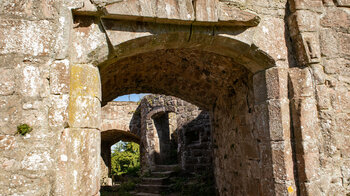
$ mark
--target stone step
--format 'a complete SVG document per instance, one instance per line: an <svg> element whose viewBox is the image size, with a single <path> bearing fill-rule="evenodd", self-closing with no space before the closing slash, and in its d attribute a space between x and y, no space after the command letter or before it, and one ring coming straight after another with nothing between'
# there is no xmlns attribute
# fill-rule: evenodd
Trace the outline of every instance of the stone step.
<svg viewBox="0 0 350 196"><path fill-rule="evenodd" d="M138 192L147 193L158 194L169 189L170 186L168 185L158 185L144 184L140 184L137 186L137 190Z"/></svg>
<svg viewBox="0 0 350 196"><path fill-rule="evenodd" d="M155 178L168 177L173 173L175 172L172 171L153 171L155 172L151 172L151 177Z"/></svg>
<svg viewBox="0 0 350 196"><path fill-rule="evenodd" d="M161 194L156 194L148 193L141 192L134 194L137 196L161 196Z"/></svg>
<svg viewBox="0 0 350 196"><path fill-rule="evenodd" d="M142 178L142 184L149 184L160 185L164 185L168 183L168 177L144 177L146 178Z"/></svg>
<svg viewBox="0 0 350 196"><path fill-rule="evenodd" d="M179 165L177 164L173 165L156 165L151 168L151 171L176 171L179 167Z"/></svg>

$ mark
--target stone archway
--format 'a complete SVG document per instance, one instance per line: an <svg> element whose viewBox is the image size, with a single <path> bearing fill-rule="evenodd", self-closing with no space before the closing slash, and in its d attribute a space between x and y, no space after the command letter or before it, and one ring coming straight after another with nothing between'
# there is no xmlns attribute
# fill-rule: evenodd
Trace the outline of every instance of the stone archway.
<svg viewBox="0 0 350 196"><path fill-rule="evenodd" d="M0 72L2 79L0 83L0 170L0 192L6 195L97 195L99 190L99 164L101 133L101 100L104 104L119 94L144 90L176 94L189 101L209 107L213 114L214 134L217 139L216 157L217 183L221 194L244 193L252 189L261 191L268 195L345 195L350 192L349 181L350 177L349 128L350 117L349 66L349 1L341 0L275 0L263 1L241 0L100 0L50 1L36 0L24 1L11 0L0 2L1 11L0 34ZM165 66L159 71L150 65L145 67L159 74L154 78L161 82L153 84L150 77L142 76L141 88L134 84L122 91L118 88L113 89L109 84L125 84L128 78L116 78L106 83L105 78L116 76L120 70L126 74L135 73L146 56L161 59L161 55L177 61L200 62L210 58L231 59L236 68L248 71L230 88L219 87L220 91L211 94L205 91L218 82L215 78L224 81L222 69L227 75L229 66L221 66L213 61L214 69L208 70L198 63L187 67L204 74L191 76L185 70L176 72L176 79L184 81L171 86L184 86L184 88L159 88L172 81L159 80L175 70L170 66ZM30 125L34 130L26 136L17 134L17 126L24 123ZM196 79L202 86L203 92L195 88ZM100 76L102 76L104 97L102 101ZM235 160L230 156L232 152L242 155ZM259 146L259 159L257 159L254 146ZM113 66L123 62L125 70ZM238 179L245 184L227 183ZM206 59L196 58L200 54L207 54ZM201 82L206 77L211 79L208 83ZM223 92L233 97L218 96ZM229 79L221 84L233 84ZM133 63L128 68L127 58ZM190 97L192 88L196 97ZM260 190L256 186L269 188Z"/></svg>
<svg viewBox="0 0 350 196"><path fill-rule="evenodd" d="M151 22L139 18L135 21L128 18L126 22L114 14L108 14L101 18L94 16L87 17L78 15L83 13L78 10L75 17L75 32L76 40L73 44L73 61L78 63L71 66L70 123L81 127L83 122L93 128L99 128L97 109L100 103L104 104L119 95L142 92L157 93L176 96L210 111L212 119L214 150L214 168L218 190L221 195L244 194L284 194L290 188L295 189L293 169L286 166L285 160L292 162L291 147L289 139L289 104L287 94L287 72L282 68L286 62L286 49L278 42L263 41L267 38L257 36L259 31L269 32L269 28L281 28L282 21L265 21L255 28L250 27L258 25L258 21L252 25L248 21L258 16L234 9L239 14L249 16L249 20L243 18L243 22L239 23L233 18L224 23L205 17L202 22L185 23L181 22L175 24L171 21ZM83 106L76 104L83 101L87 103ZM82 109L88 111L83 114L79 113ZM86 119L97 119L87 123ZM277 34L281 40L284 35ZM222 6L228 5L221 2Z"/></svg>

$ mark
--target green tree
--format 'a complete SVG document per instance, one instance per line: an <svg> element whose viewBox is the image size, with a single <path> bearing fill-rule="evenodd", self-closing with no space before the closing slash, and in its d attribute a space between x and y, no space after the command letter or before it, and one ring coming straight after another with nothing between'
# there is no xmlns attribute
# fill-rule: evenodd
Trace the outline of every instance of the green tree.
<svg viewBox="0 0 350 196"><path fill-rule="evenodd" d="M111 159L112 169L112 175L116 175L118 176L126 174L129 175L137 176L140 169L140 154L139 145L135 143L131 142L119 142L113 150Z"/></svg>

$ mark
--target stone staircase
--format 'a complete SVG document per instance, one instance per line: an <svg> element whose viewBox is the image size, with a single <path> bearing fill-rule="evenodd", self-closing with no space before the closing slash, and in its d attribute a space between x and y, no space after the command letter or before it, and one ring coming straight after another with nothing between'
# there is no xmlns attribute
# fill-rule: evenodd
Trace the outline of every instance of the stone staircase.
<svg viewBox="0 0 350 196"><path fill-rule="evenodd" d="M151 173L150 176L144 177L142 178L141 183L137 185L136 193L134 193L135 195L140 196L161 196L161 193L168 190L170 186L169 177L170 179L171 173L172 174L176 171L179 166L177 165L157 165L151 169Z"/></svg>

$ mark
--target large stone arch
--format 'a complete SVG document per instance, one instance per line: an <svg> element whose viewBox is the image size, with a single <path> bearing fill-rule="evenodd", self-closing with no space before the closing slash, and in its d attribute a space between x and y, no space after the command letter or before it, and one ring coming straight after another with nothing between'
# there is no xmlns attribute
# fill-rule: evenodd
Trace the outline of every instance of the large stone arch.
<svg viewBox="0 0 350 196"><path fill-rule="evenodd" d="M219 22L217 25L158 24L141 21L121 21L108 18L99 20L93 17L87 18L76 15L75 22L78 27L74 30L79 38L89 37L73 44L73 54L80 54L80 58L72 59L81 64L73 65L72 70L91 70L97 80L101 79L102 95L98 92L100 86L96 86L97 93L93 96L99 98L103 105L118 95L143 92L156 93L176 96L208 110L212 113L214 145L218 148L214 149L216 181L220 194L257 194L264 193L271 194L277 191L287 192L287 187L295 187L293 176L288 180L278 180L293 172L292 168L287 168L284 162L276 164L276 148L280 156L291 160L292 156L287 153L290 149L291 145L278 142L288 135L289 127L283 125L289 123L289 114L286 81L287 74L283 68L287 53L286 48L277 41L273 43L268 42L266 38L257 36L260 32L275 32L272 28L284 28L279 20L271 21L264 21L256 27L239 26L233 27L222 26ZM105 37L106 41L96 45L89 52L88 48L81 51L79 45L85 45L90 46L89 42L97 36ZM232 182L244 180L244 184L232 185ZM276 34L280 39L284 39L284 34ZM96 59L96 54L102 54L103 50L105 54ZM252 189L257 184L264 188ZM234 153L234 157L227 154ZM279 90L275 91L277 85ZM75 92L72 88L71 94Z"/></svg>
<svg viewBox="0 0 350 196"><path fill-rule="evenodd" d="M227 190L227 194L240 190L244 191L257 184L271 191L268 195L298 194L303 195L344 195L350 192L349 180L350 176L349 141L349 53L349 2L341 0L315 0L311 1L295 0L268 0L264 1L232 0L185 0L181 1L167 0L108 0L44 1L40 0L22 1L0 1L0 61L1 65L0 98L0 146L1 192L6 195L97 195L99 190L100 122L100 107L102 99L98 64L102 68L129 57L133 59L140 52L171 49L179 56L179 46L160 47L156 40L150 39L158 36L169 43L174 43L160 35L183 35L178 39L186 37L189 41L198 34L206 35L204 41L219 36L236 39L243 47L235 52L234 59L242 53L245 46L250 49L248 59L242 58L239 63L253 74L253 67L248 65L249 60L255 59L255 50L272 58L272 68L264 67L253 76L254 106L248 109L256 119L252 130L264 130L263 134L249 134L244 136L268 136L259 139L259 150L267 153L257 165L255 158L243 164L244 168L267 168L263 172L259 170L243 169L239 172L228 170L228 162L237 163L228 157L230 151L218 145L218 153L225 154L217 160L218 172L222 170L228 171L218 181L220 192ZM234 125L247 128L243 113L238 117L229 111L232 105L241 106L221 98L207 103L216 103L212 109L217 115L213 120L214 125L232 127L233 131L222 131L218 135L221 146L223 140L233 141L232 137L241 133ZM120 28L129 23L135 30L128 28L118 29L129 35L138 35L133 38L119 38L127 42L121 48L113 40L105 21L121 24ZM223 186L231 176L238 176L240 180L255 178L243 188L236 184ZM29 124L34 130L26 136L17 135L16 127L23 123ZM203 53L217 55L218 51L206 50L203 45L199 48L192 45L187 51L192 49L195 54ZM157 47L142 47L142 42L154 40ZM242 92L230 91L237 99L253 88ZM205 105L198 96L192 99L193 103ZM141 49L129 45L136 37L141 42L135 45ZM109 100L115 95L126 93L118 90L111 92ZM229 43L224 52L235 51ZM261 185L261 181L268 183L273 179L273 186ZM160 26L165 32L150 30ZM127 92L136 92L135 86L131 86ZM124 54L123 59L114 58L117 54ZM182 98L190 98L183 89ZM251 96L242 96L252 104ZM172 26L178 33L171 33ZM138 90L150 90L150 86ZM244 149L250 149L246 143ZM191 40L198 44L203 42ZM261 162L268 163L266 167ZM245 111L243 105L240 110Z"/></svg>
<svg viewBox="0 0 350 196"><path fill-rule="evenodd" d="M84 17L77 15L75 19L76 27L74 32L77 38L73 43L72 54L78 56L71 61L76 63L71 70L71 84L88 85L92 78L95 82L91 84L94 91L88 92L89 108L98 107L100 101L104 104L116 97L124 94L146 92L173 95L211 111L213 130L215 174L219 193L223 195L242 194L285 194L289 188L295 190L293 168L286 167L285 160L292 161L291 146L288 140L289 130L289 110L287 92L287 74L285 70L287 49L278 42L284 39L283 31L277 34L275 28L284 30L284 23L279 20L263 20L257 27L241 26L224 26L220 22L195 24L173 23L158 24L145 21L123 21L112 18ZM75 104L83 97L79 89L71 88L70 108L80 108ZM72 125L78 121L73 117L84 118L100 115L91 109L88 115L69 115ZM96 128L100 125L96 122L89 125ZM267 40L271 36L275 36L272 43ZM96 38L101 42L89 43ZM79 73L86 76L79 79ZM287 143L279 142L286 139ZM262 31L267 36L261 36ZM232 182L242 182L237 185ZM97 83L101 79L101 86Z"/></svg>

